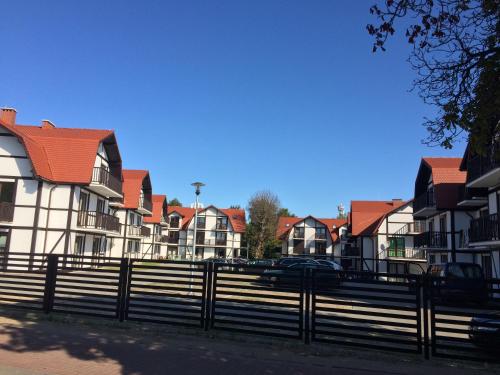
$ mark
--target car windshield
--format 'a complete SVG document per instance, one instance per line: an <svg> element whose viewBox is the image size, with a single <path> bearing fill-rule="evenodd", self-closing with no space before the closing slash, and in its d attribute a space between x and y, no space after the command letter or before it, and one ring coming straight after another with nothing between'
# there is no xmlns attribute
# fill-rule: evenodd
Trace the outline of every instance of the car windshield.
<svg viewBox="0 0 500 375"><path fill-rule="evenodd" d="M482 272L480 267L476 265L460 264L451 264L448 268L448 273L451 277L463 279L482 279Z"/></svg>

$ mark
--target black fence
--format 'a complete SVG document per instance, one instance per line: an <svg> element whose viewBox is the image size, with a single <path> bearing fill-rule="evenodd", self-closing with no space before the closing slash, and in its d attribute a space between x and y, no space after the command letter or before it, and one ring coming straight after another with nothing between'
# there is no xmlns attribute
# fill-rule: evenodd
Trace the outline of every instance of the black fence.
<svg viewBox="0 0 500 375"><path fill-rule="evenodd" d="M7 267L0 272L0 304L52 312L79 314L108 319L184 325L206 330L225 330L311 342L408 353L430 357L441 357L488 361L499 361L498 346L500 327L500 280L488 280L487 287L465 295L457 293L456 284L450 284L449 280L415 275L303 268L287 268L199 262L188 262L52 255L33 255L10 252Z"/></svg>

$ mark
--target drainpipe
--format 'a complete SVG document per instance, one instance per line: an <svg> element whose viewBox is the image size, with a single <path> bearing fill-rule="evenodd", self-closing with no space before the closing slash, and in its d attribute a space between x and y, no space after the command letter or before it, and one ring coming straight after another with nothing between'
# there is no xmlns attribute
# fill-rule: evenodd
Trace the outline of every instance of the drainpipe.
<svg viewBox="0 0 500 375"><path fill-rule="evenodd" d="M455 210L452 210L450 211L451 215L451 243L452 249L451 247L452 262L456 262L456 250L455 231Z"/></svg>
<svg viewBox="0 0 500 375"><path fill-rule="evenodd" d="M46 231L45 232L43 248L43 253L45 256L46 251L47 239L48 230L47 232L48 226L48 224L50 219L50 215L51 211L50 212L52 194L57 185L53 185L50 189L49 191L49 195L47 211L45 227ZM69 212L70 216L72 213L73 212Z"/></svg>

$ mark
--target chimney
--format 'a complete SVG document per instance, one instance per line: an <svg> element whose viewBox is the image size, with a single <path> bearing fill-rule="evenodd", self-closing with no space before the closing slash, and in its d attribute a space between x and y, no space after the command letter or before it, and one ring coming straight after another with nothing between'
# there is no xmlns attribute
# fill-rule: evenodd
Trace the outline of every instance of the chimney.
<svg viewBox="0 0 500 375"><path fill-rule="evenodd" d="M400 198L393 198L392 201L393 206L402 202L403 200Z"/></svg>
<svg viewBox="0 0 500 375"><path fill-rule="evenodd" d="M16 121L16 115L17 111L13 108L1 108L0 111L0 121L1 121L9 125L10 125L14 126Z"/></svg>
<svg viewBox="0 0 500 375"><path fill-rule="evenodd" d="M49 120L42 120L42 126L41 124L42 129L52 129L56 127L55 124L54 124Z"/></svg>

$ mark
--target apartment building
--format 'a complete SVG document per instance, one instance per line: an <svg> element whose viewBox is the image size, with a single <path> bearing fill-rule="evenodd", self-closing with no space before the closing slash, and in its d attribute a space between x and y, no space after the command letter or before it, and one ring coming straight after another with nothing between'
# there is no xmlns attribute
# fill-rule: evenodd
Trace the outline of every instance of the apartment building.
<svg viewBox="0 0 500 375"><path fill-rule="evenodd" d="M429 264L438 264L453 261L467 261L471 258L467 237L472 206L466 202L461 202L466 180L466 172L459 170L463 158L422 158L415 183L414 208L413 215L416 220L420 220L423 224L422 232L415 237L415 247L427 250Z"/></svg>
<svg viewBox="0 0 500 375"><path fill-rule="evenodd" d="M276 235L277 239L281 241L282 247L281 252L283 256L302 256L306 255L323 256L332 256L335 252L335 246L340 246L340 238L346 229L347 223L347 219L317 218L310 216L301 218L297 217L279 217L278 226Z"/></svg>
<svg viewBox="0 0 500 375"><path fill-rule="evenodd" d="M149 172L145 170L123 170L123 198L113 200L112 203L115 209L115 214L118 218L121 224L122 222L120 236L113 241L112 252L112 256L120 257L141 258L145 256L143 249L143 241L151 236L151 229L144 224L144 216L152 216L152 187Z"/></svg>
<svg viewBox="0 0 500 375"><path fill-rule="evenodd" d="M474 153L467 147L459 169L466 174L465 185L460 189L458 206L468 210L469 228L467 239L469 252L461 255L461 259L480 264L488 277L500 278L500 222L498 217L500 210L500 163L498 157L498 143L493 143L485 155L478 155Z"/></svg>
<svg viewBox="0 0 500 375"><path fill-rule="evenodd" d="M152 215L144 217L144 224L149 230L150 234L148 237L144 237L143 242L142 251L144 257L148 258L150 257L154 259L163 259L167 257L168 237L168 207L166 195L152 195Z"/></svg>
<svg viewBox="0 0 500 375"><path fill-rule="evenodd" d="M6 267L11 253L20 252L35 254L67 254L103 256L109 255L113 239L120 235L120 223L111 204L111 199L122 199L122 163L114 132L110 130L60 128L45 119L39 126L16 124L16 110L5 108L0 113L0 267Z"/></svg>
<svg viewBox="0 0 500 375"><path fill-rule="evenodd" d="M191 259L194 244L195 247L194 259L198 260L210 258L229 258L246 256L246 250L242 244L242 237L245 232L246 226L245 211L240 209L221 209L214 206L209 206L203 209L198 209L198 218L196 224L196 237L195 234L195 209L185 207L173 206L168 208L168 220L169 222L167 256L170 259L180 258L181 259Z"/></svg>
<svg viewBox="0 0 500 375"><path fill-rule="evenodd" d="M413 273L418 274L426 270L426 253L424 249L416 249L414 244L415 238L421 231L421 222L414 222L413 215L413 202L394 199L389 201L352 201L349 216L347 239L342 251L341 263L345 269L364 270L393 273Z"/></svg>

